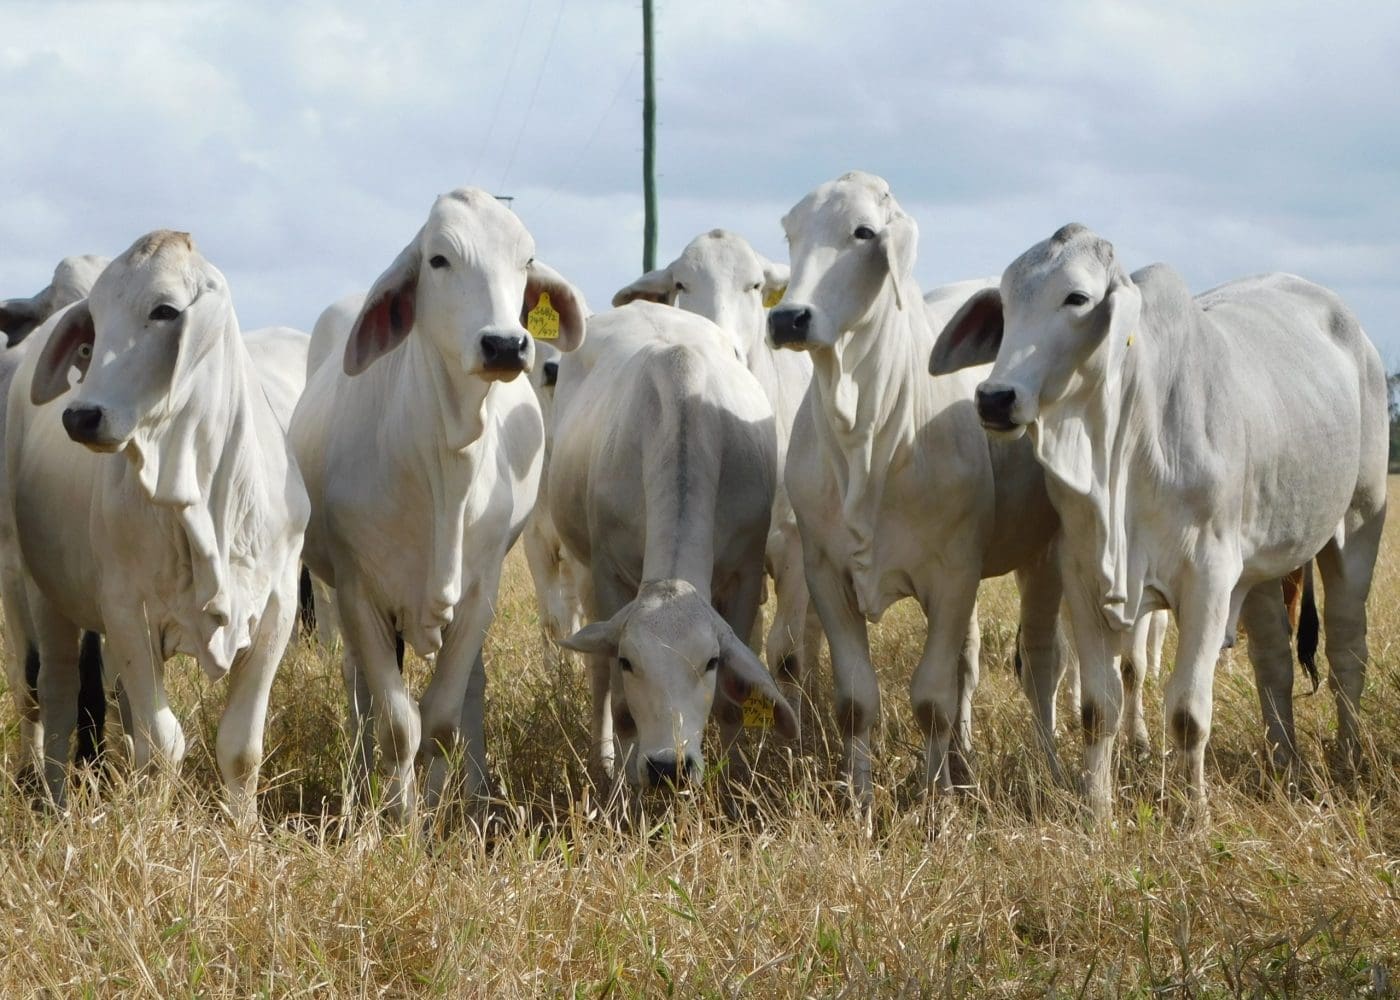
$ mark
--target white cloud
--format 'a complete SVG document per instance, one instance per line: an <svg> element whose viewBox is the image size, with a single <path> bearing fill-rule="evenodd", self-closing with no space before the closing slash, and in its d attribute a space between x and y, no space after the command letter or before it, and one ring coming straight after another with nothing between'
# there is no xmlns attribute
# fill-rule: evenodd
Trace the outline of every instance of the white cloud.
<svg viewBox="0 0 1400 1000"><path fill-rule="evenodd" d="M1400 303L1400 61L1400 9L1389 3L1034 3L671 2L658 3L661 226L659 257L676 253L693 235L718 224L745 233L768 255L783 254L778 217L815 184L855 167L883 173L922 228L919 274L926 284L992 272L1062 223L1077 218L1110 237L1133 265L1169 260L1197 287L1270 268L1297 270L1347 295L1387 355L1400 358L1392 307ZM7 5L0 64L0 294L27 294L42 285L60 255L119 251L152 227L186 227L229 277L246 327L285 321L308 328L324 303L371 281L415 231L436 193L470 181L513 196L545 259L580 283L596 308L640 269L640 13L634 5L587 0L392 5L321 0L312 4L127 2Z"/></svg>

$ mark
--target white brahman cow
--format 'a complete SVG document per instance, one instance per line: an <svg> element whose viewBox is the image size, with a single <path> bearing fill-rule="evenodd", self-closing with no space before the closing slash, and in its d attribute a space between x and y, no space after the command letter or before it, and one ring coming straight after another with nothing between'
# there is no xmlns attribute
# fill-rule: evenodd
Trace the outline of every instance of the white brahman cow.
<svg viewBox="0 0 1400 1000"><path fill-rule="evenodd" d="M534 257L534 241L516 216L485 191L463 188L437 198L423 227L361 301L339 309L354 321L339 333L339 346L314 371L292 421L291 438L313 502L304 559L315 575L334 589L345 649L344 670L359 774L372 764L376 742L388 775L384 805L406 823L417 807L414 766L421 742L427 768L425 804L436 805L446 784L448 756L464 748L466 790L478 794L485 786L482 643L494 613L502 562L534 505L544 448L540 409L526 378L536 355L521 318L538 308L551 314L560 350L572 350L583 340L585 307L579 294ZM435 663L431 682L415 705L395 661L405 642Z"/></svg>
<svg viewBox="0 0 1400 1000"><path fill-rule="evenodd" d="M63 258L56 267L49 285L31 297L0 300L0 331L7 335L7 347L14 347L54 313L86 297L97 278L110 262L109 258L93 255L82 255Z"/></svg>
<svg viewBox="0 0 1400 1000"><path fill-rule="evenodd" d="M20 747L18 781L23 785L42 771L37 684L40 665L38 650L32 640L20 555L11 517L0 509L0 598L4 605L6 632L11 654L6 663L7 679L19 716ZM6 404L14 375L24 354L23 341L57 311L86 297L110 258L87 255L64 258L56 267L50 285L32 297L0 301L0 328L8 337L8 349L0 352L0 450L3 446ZM102 748L106 711L106 694L103 685L100 638L94 633L84 634L79 657L79 705L74 761L81 764L94 762ZM0 497L7 495L4 462L0 459Z"/></svg>
<svg viewBox="0 0 1400 1000"><path fill-rule="evenodd" d="M788 282L788 267L760 256L740 235L716 228L691 240L678 258L665 267L647 273L613 296L614 307L639 299L677 306L710 319L732 338L735 352L757 379L772 406L776 422L778 474L772 518L766 545L766 566L774 582L775 608L766 643L767 667L798 706L808 665L818 654L821 628L808 594L797 522L784 485L784 471L793 422L813 376L811 361L805 355L774 350L767 341L766 308L782 294Z"/></svg>
<svg viewBox="0 0 1400 1000"><path fill-rule="evenodd" d="M1060 671L1057 619L1061 590L1052 547L1058 521L1045 493L1043 475L1026 443L989 442L970 402L976 374L931 380L924 374L939 315L948 316L983 282L962 283L924 303L913 277L917 226L899 207L883 179L856 171L817 188L783 218L793 262L786 298L768 316L774 345L811 352L815 378L794 426L787 462L787 487L800 526L809 587L829 643L835 679L837 719L845 741L847 773L859 801L871 795L870 739L880 700L865 627L896 600L914 596L929 619L925 647L910 688L914 713L925 738L925 789L962 780L951 767L970 752L971 701L977 678L976 596L980 579L1015 571L1021 590L1021 631L1028 662L1022 681L1036 708L1038 737L1058 777L1053 740L1053 698ZM947 762L950 738L961 752Z"/></svg>
<svg viewBox="0 0 1400 1000"><path fill-rule="evenodd" d="M1213 674L1222 645L1232 645L1238 621L1245 626L1274 764L1284 768L1294 760L1293 672L1280 579L1315 555L1326 593L1324 624L1342 751L1353 760L1359 749L1358 712L1367 657L1365 607L1385 513L1388 416L1385 370L1357 321L1334 293L1292 275L1272 274L1229 283L1193 299L1178 273L1161 264L1128 275L1108 242L1082 226L1070 224L1024 253L1005 272L1000 285L970 299L944 330L929 363L935 374L996 359L975 395L984 426L1017 434L1027 429L1065 527L1064 578L1082 673L1087 792L1096 815L1110 813L1114 786L1113 748L1124 694L1116 660L1122 632L1146 610L1171 607L1180 629L1176 666L1164 689L1167 729L1178 750L1184 787L1193 801L1205 804L1204 754L1211 727Z"/></svg>
<svg viewBox="0 0 1400 1000"><path fill-rule="evenodd" d="M552 451L554 397L561 357L560 352L546 341L536 341L536 361L530 380L540 406L545 430L545 447L539 494L521 540L536 592L542 634L547 651L554 655L563 639L577 631L584 623L583 594L586 587L586 571L569 557L553 521L548 498L548 473Z"/></svg>
<svg viewBox="0 0 1400 1000"><path fill-rule="evenodd" d="M88 299L67 309L22 360L8 404L7 451L9 497L27 574L29 609L40 653L39 700L44 725L45 777L52 798L63 801L67 745L73 729L79 628L104 633L108 660L128 698L136 767L181 761L185 738L163 692L163 661L179 652L194 657L212 679L230 674L227 706L218 727L216 754L234 816L241 821L252 817L269 689L295 614L297 563L309 508L299 472L286 447L285 427L269 401L280 389L263 383L239 329L224 277L197 252L187 234L159 230L140 239L101 274ZM268 349L287 358L295 381L303 362L294 345ZM75 366L82 376L78 387L68 387Z"/></svg>
<svg viewBox="0 0 1400 1000"><path fill-rule="evenodd" d="M626 780L632 784L681 783L703 772L702 733L713 706L736 778L743 770L738 744L746 700L756 696L784 736L796 736L797 719L758 657L747 647L763 584L763 558L775 488L776 450L773 411L756 379L737 358L725 333L702 317L644 301L590 318L587 345L562 365L557 390L550 495L554 521L572 556L589 569L591 598L587 611L592 623L563 643L588 655L593 689L591 764L596 772L613 773L615 732Z"/></svg>

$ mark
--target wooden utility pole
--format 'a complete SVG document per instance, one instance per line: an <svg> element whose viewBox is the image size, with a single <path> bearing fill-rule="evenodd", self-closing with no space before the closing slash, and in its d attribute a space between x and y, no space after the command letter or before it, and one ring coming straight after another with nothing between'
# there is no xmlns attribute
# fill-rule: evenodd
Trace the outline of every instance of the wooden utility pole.
<svg viewBox="0 0 1400 1000"><path fill-rule="evenodd" d="M657 219L655 173L655 102L653 24L653 0L642 0L644 43L643 149L644 201L645 205L644 232L643 273L655 270L655 252L657 233Z"/></svg>

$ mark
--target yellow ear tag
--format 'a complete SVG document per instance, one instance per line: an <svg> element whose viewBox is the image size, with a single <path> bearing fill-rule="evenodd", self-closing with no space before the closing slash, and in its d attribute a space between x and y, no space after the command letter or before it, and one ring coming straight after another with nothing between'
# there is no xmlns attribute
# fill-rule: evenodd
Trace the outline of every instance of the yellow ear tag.
<svg viewBox="0 0 1400 1000"><path fill-rule="evenodd" d="M560 315L552 306L548 292L541 292L536 305L527 315L527 329L532 336L539 340L557 340L560 335Z"/></svg>
<svg viewBox="0 0 1400 1000"><path fill-rule="evenodd" d="M741 704L743 715L743 724L745 728L754 729L764 729L771 728L774 724L774 704L761 694L757 688L753 688L746 699Z"/></svg>
<svg viewBox="0 0 1400 1000"><path fill-rule="evenodd" d="M786 292L787 285L784 285L770 292L763 300L763 307L766 309L772 309L781 301Z"/></svg>
<svg viewBox="0 0 1400 1000"><path fill-rule="evenodd" d="M1135 333L1128 335L1126 346L1131 347L1134 341Z"/></svg>

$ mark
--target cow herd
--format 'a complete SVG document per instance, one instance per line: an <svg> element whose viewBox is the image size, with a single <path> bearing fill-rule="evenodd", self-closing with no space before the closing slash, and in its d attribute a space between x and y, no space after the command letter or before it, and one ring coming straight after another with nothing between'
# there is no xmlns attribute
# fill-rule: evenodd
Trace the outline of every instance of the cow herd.
<svg viewBox="0 0 1400 1000"><path fill-rule="evenodd" d="M950 283L924 295L913 277L919 230L878 176L852 172L809 193L784 217L791 267L763 259L738 235L715 229L617 293L610 311L591 316L579 290L539 260L523 223L488 193L464 188L437 198L423 226L365 294L330 305L310 336L285 328L240 332L226 280L181 232L153 231L116 259L67 258L43 293L0 305L10 345L0 356L0 574L24 769L63 802L75 729L86 758L112 687L137 769L181 761L185 738L163 691L163 662L181 652L229 686L215 751L233 816L253 816L271 680L295 626L299 572L311 572L322 631L341 632L354 788L378 770L383 808L404 823L451 795L486 791L483 650L507 553L522 535L549 644L583 654L591 681L590 768L597 781L667 787L703 772L702 735L713 714L732 776L744 773L743 728L758 724L795 739L822 637L829 645L845 781L858 804L872 796L872 735L881 701L866 628L900 598L916 599L928 622L909 697L923 740L921 783L932 794L972 781L973 697L979 674L978 588L982 579L1014 572L1020 595L1018 663L1048 774L1066 783L1055 742L1055 693L1067 671L1076 674L1085 747L1083 793L1096 816L1111 813L1117 733L1143 745L1142 681L1159 657L1168 609L1181 636L1163 700L1183 793L1202 803L1216 659L1245 627L1272 763L1294 765L1292 631L1281 582L1302 567L1322 580L1326 649L1344 756L1359 753L1367 599L1386 507L1387 387L1378 353L1335 294L1288 274L1246 278L1197 296L1164 264L1128 273L1110 243L1081 226L1066 226L1013 261L1000 279ZM401 672L408 646L432 665L426 688L415 699ZM752 649L767 574L776 598L762 658Z"/></svg>

